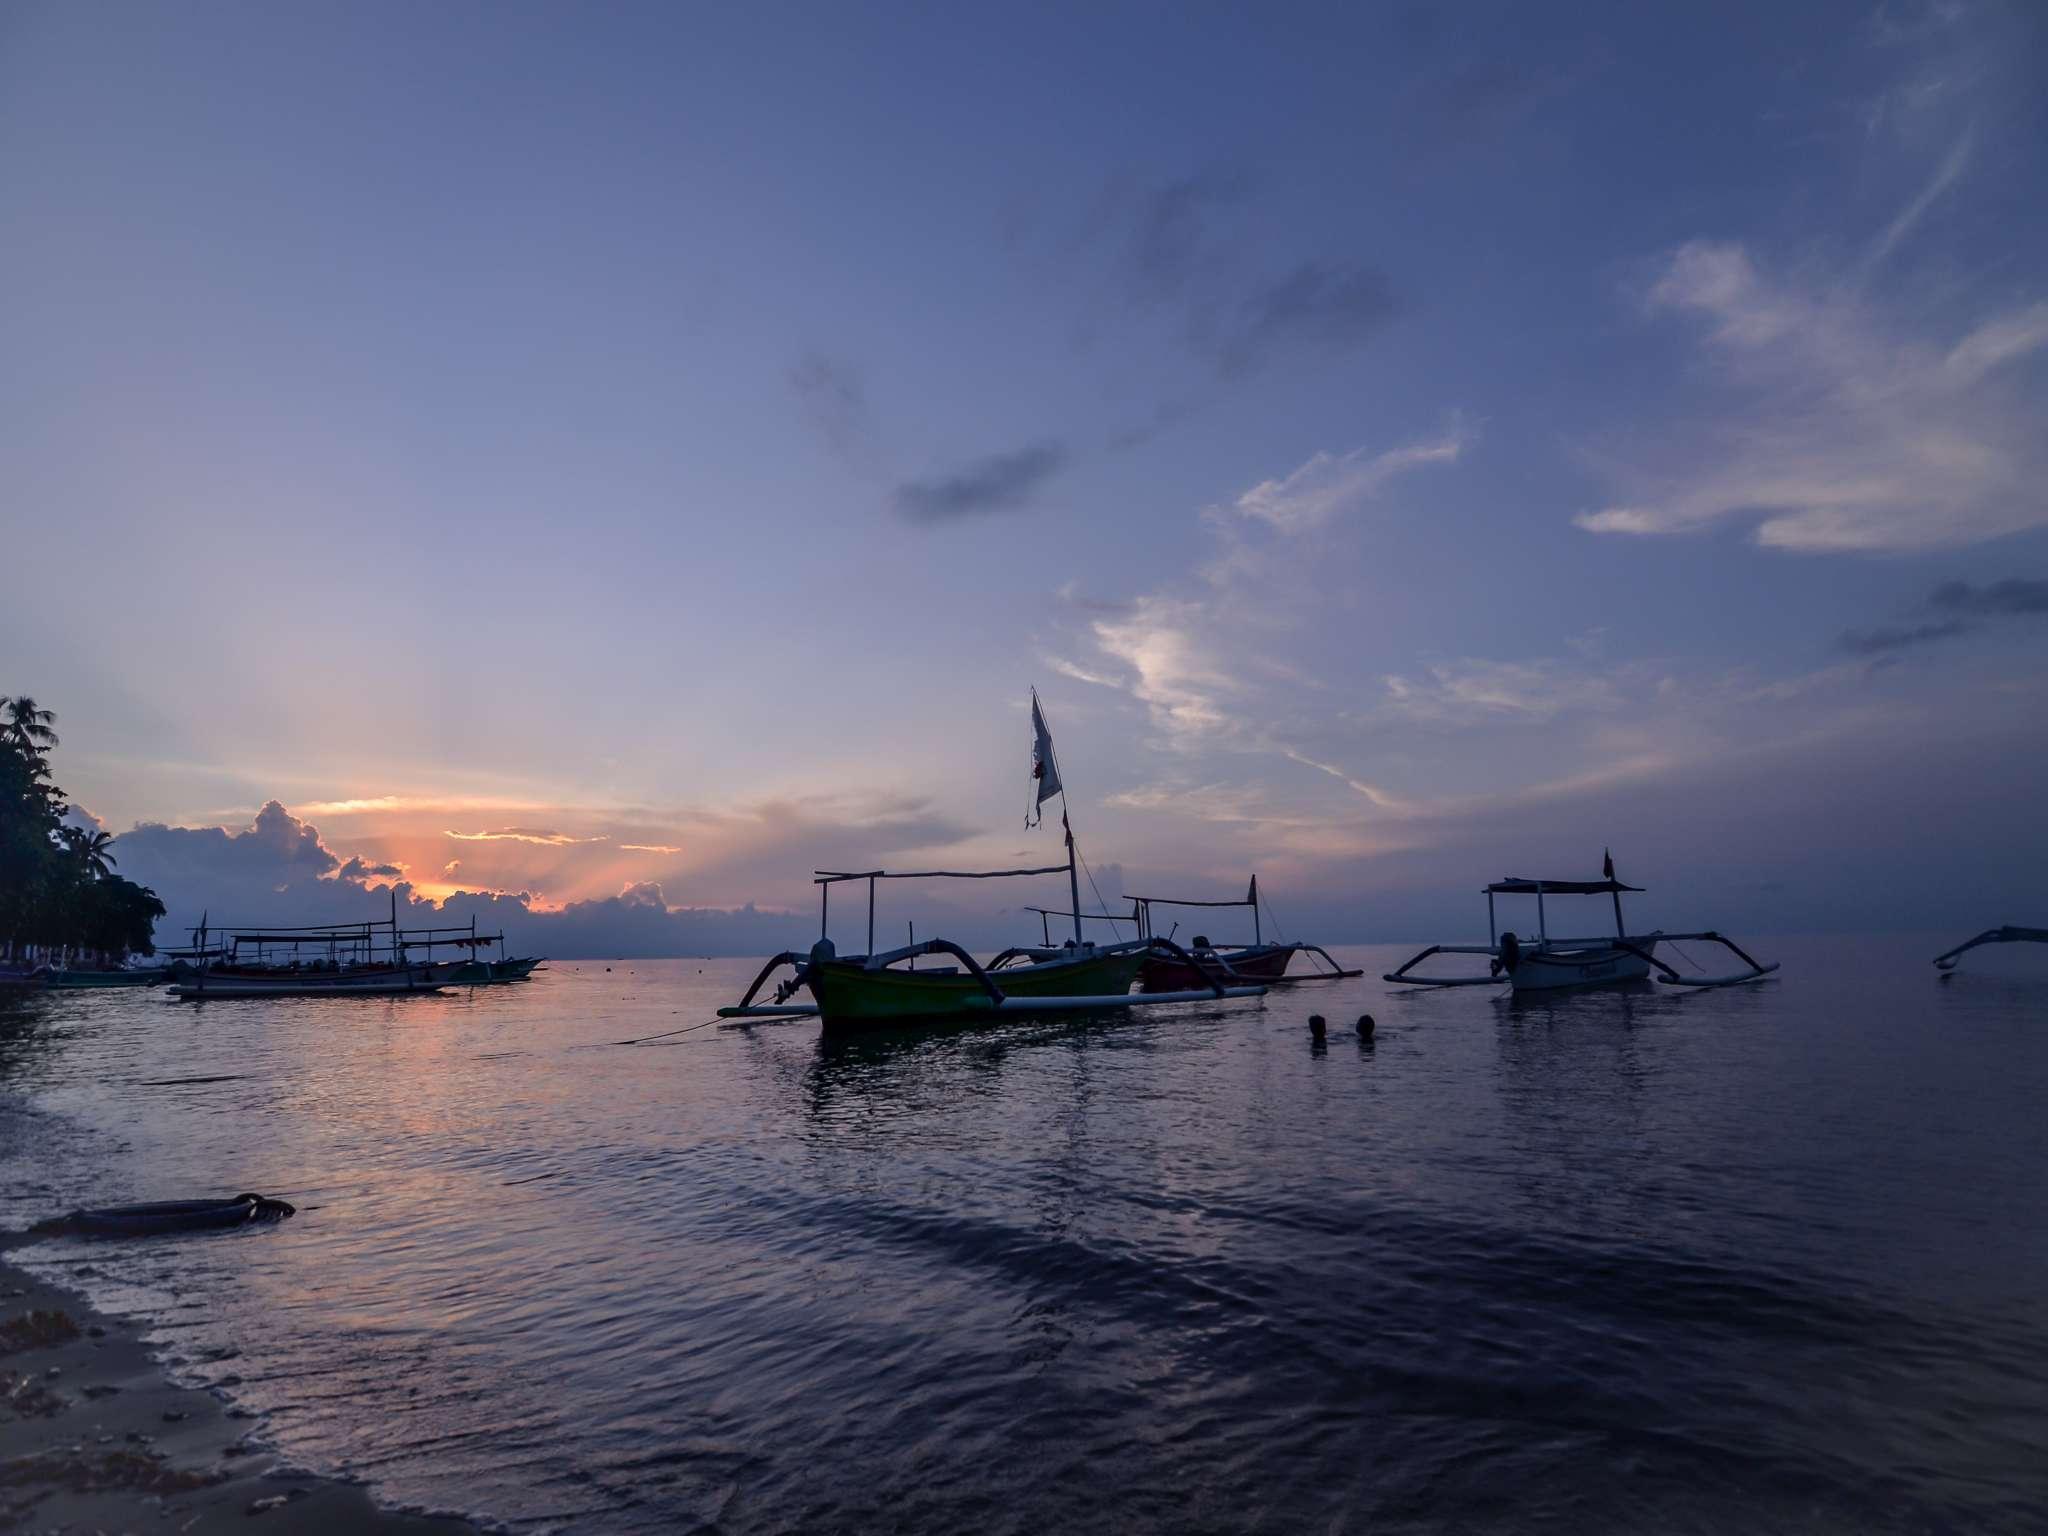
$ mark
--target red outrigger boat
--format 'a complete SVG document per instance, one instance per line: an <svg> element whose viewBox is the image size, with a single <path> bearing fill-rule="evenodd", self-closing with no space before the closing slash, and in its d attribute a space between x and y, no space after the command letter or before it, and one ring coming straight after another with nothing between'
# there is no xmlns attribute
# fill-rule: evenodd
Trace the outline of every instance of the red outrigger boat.
<svg viewBox="0 0 2048 1536"><path fill-rule="evenodd" d="M1180 992L1221 983L1270 984L1358 977L1362 971L1345 969L1320 946L1301 942L1263 940L1256 876L1252 878L1246 898L1232 901L1196 900L1137 896L1130 898L1134 906L1129 917L1090 913L1081 916L1117 923L1132 923L1139 941L1158 940L1151 917L1152 906L1215 908L1250 907L1254 921L1254 940L1251 944L1213 945L1206 935L1195 935L1184 949L1155 948L1139 970L1139 989L1144 992ZM1328 969L1313 969L1291 976L1286 973L1296 953L1319 959ZM1028 908L1039 913L1049 935L1050 916L1070 917L1073 913Z"/></svg>

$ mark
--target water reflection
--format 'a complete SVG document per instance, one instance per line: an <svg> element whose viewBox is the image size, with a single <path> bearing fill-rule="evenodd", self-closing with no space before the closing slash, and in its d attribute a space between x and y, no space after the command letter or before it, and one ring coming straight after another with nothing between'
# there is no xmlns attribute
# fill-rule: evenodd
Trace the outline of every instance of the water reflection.
<svg viewBox="0 0 2048 1536"><path fill-rule="evenodd" d="M1516 1519L1598 1531L1812 1524L1984 1529L2048 1496L2048 1472L2011 1431L2048 1413L2048 1219L2014 1193L2038 1186L2048 1044L2021 1005L1868 981L1870 955L1832 968L1786 955L1802 986L1691 995L1623 991L1534 1000L1403 993L1363 980L1232 1004L823 1037L812 1024L700 1032L656 1050L608 1043L687 1025L738 993L753 965L566 971L509 996L191 1011L71 999L31 1029L0 1028L0 1090L37 1104L36 1135L0 1145L7 1214L216 1188L231 1169L300 1203L295 1221L251 1241L122 1248L94 1257L93 1286L151 1316L162 1340L208 1380L228 1374L294 1457L373 1478L388 1497L477 1510L532 1530L800 1529L1478 1528ZM1310 1010L1353 1038L1301 1049ZM1361 1040L1352 1021L1370 1008L1387 1028ZM1927 1426L1968 1421L1968 1446Z"/></svg>

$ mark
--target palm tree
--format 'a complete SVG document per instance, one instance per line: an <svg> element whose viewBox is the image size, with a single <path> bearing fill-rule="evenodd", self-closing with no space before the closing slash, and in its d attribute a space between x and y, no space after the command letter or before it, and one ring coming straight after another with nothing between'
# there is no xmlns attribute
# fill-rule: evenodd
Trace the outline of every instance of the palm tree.
<svg viewBox="0 0 2048 1536"><path fill-rule="evenodd" d="M56 718L53 711L38 706L32 697L25 695L6 700L4 705L8 720L8 734L18 745L29 751L40 753L58 745L58 738L52 727Z"/></svg>
<svg viewBox="0 0 2048 1536"><path fill-rule="evenodd" d="M64 835L89 878L103 878L110 874L117 861L108 850L114 837L104 831L70 826L64 829Z"/></svg>

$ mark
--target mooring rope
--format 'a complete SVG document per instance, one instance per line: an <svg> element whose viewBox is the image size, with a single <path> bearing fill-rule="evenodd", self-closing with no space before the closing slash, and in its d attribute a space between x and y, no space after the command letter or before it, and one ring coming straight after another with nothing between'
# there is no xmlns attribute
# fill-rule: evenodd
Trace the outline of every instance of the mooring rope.
<svg viewBox="0 0 2048 1536"><path fill-rule="evenodd" d="M611 1042L619 1046L632 1046L672 1037L719 1024L726 1021L715 1017L699 1023L645 1036Z"/></svg>

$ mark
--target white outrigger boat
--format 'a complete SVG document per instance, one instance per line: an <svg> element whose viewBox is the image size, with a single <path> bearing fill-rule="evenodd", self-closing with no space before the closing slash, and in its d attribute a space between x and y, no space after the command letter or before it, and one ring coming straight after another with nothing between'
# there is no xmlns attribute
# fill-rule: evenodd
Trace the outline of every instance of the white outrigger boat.
<svg viewBox="0 0 2048 1536"><path fill-rule="evenodd" d="M1987 930L1937 957L1932 962L1945 979L1953 973L1963 953L1980 946L1999 943L2030 942L2048 944L2048 929L2007 925Z"/></svg>
<svg viewBox="0 0 2048 1536"><path fill-rule="evenodd" d="M1611 858L1606 860L1604 878L1594 881L1509 878L1487 886L1490 941L1485 945L1432 945L1383 977L1387 982L1430 987L1498 985L1506 981L1516 993L1616 985L1654 979L1670 985L1703 988L1729 986L1757 980L1779 969L1778 962L1759 962L1728 937L1715 932L1627 934L1619 895L1642 891L1614 879ZM1550 937L1547 927L1546 896L1605 894L1612 898L1615 930L1612 936ZM1732 951L1749 969L1723 976L1697 977L1683 975L1655 954L1659 943L1714 942ZM1497 927L1495 898L1504 895L1535 897L1538 933L1528 940ZM1413 975L1414 966L1438 954L1484 955L1490 960L1488 974L1476 976Z"/></svg>
<svg viewBox="0 0 2048 1536"><path fill-rule="evenodd" d="M718 1009L718 1017L734 1021L818 1016L827 1027L854 1027L984 1018L1006 1014L1094 1011L1140 1005L1263 995L1264 985L1230 985L1203 973L1199 985L1172 992L1133 993L1130 987L1149 958L1167 952L1194 968L1194 958L1171 941L1149 938L1097 944L1082 934L1075 838L1063 812L1066 863L1054 866L988 871L813 871L821 896L821 936L808 952L785 951L767 961L738 1004ZM1075 937L1063 944L1006 948L984 965L958 943L936 938L877 953L873 947L877 882L896 879L994 879L1059 874L1068 875ZM867 885L867 953L841 957L829 937L829 899L834 886L855 881ZM1049 735L1033 692L1035 811L1063 790ZM775 986L772 1002L755 1002L772 977L786 965L791 973ZM955 963L918 967L918 960L937 956ZM796 1004L789 999L807 989L814 1001Z"/></svg>

